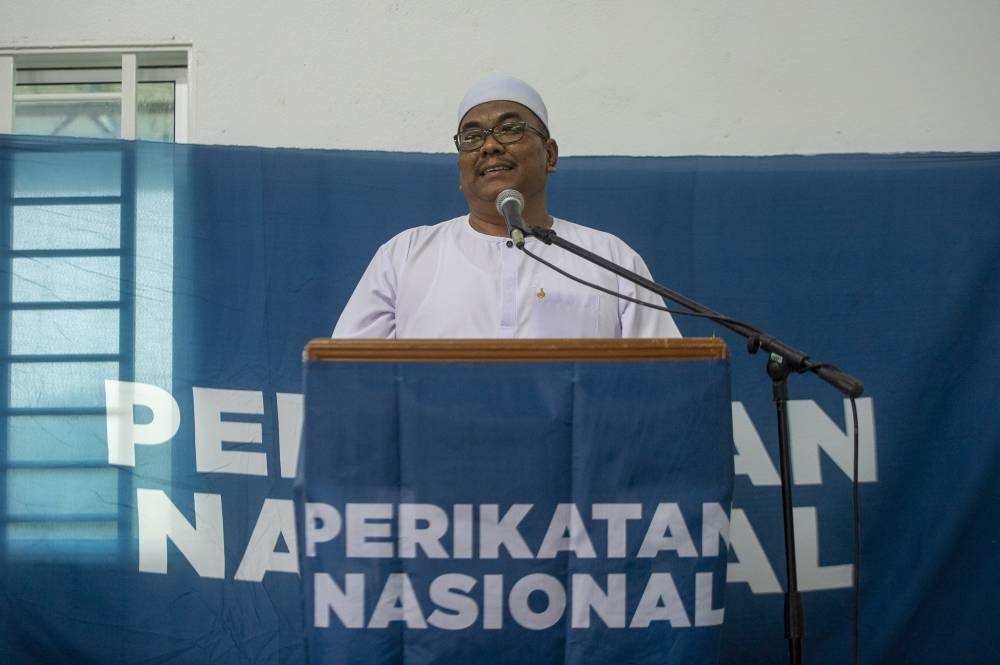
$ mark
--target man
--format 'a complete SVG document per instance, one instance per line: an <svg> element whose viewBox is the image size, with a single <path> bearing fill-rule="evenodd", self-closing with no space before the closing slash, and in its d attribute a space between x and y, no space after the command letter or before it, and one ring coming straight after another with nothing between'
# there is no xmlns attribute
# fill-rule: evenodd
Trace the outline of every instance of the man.
<svg viewBox="0 0 1000 665"><path fill-rule="evenodd" d="M546 178L557 169L558 145L550 136L547 110L539 94L525 82L507 76L491 76L472 86L459 105L457 143L460 187L469 206L469 214L431 226L416 227L400 233L380 248L366 270L334 329L333 337L404 338L680 337L680 333L670 315L581 286L529 257L509 243L507 225L494 204L498 195L506 189L517 189L524 197L523 219L528 226L551 228L560 236L647 277L649 273L641 257L617 237L550 216L546 203ZM574 275L617 292L662 306L661 298L564 251L529 236L525 248Z"/></svg>

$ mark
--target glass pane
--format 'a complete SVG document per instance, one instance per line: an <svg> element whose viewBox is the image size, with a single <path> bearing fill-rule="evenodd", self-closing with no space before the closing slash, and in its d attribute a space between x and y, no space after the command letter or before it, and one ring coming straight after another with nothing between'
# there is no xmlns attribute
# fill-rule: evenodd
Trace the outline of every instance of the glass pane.
<svg viewBox="0 0 1000 665"><path fill-rule="evenodd" d="M137 83L137 123L136 130L138 139L155 141L172 142L174 137L175 91L173 82Z"/></svg>
<svg viewBox="0 0 1000 665"><path fill-rule="evenodd" d="M121 138L121 102L117 100L105 100L81 101L26 101L14 102L14 132L20 134L97 138Z"/></svg>
<svg viewBox="0 0 1000 665"><path fill-rule="evenodd" d="M69 540L110 539L115 538L117 530L117 522L109 521L76 521L72 522L46 523L8 523L6 530L9 541L28 540Z"/></svg>
<svg viewBox="0 0 1000 665"><path fill-rule="evenodd" d="M73 152L19 152L14 154L14 197L121 196L121 154L116 150Z"/></svg>
<svg viewBox="0 0 1000 665"><path fill-rule="evenodd" d="M119 365L115 362L95 362L25 363L11 362L9 366L10 380L9 392L10 406L16 408L75 407L101 407L105 406L104 379L119 379Z"/></svg>
<svg viewBox="0 0 1000 665"><path fill-rule="evenodd" d="M121 93L121 83L115 83L105 82L103 83L56 83L34 84L20 84L15 87L14 95L55 94L107 93Z"/></svg>
<svg viewBox="0 0 1000 665"><path fill-rule="evenodd" d="M8 522L5 527L7 552L9 559L21 558L33 562L46 561L67 562L77 566L86 559L97 564L106 564L116 553L118 545L118 522L107 520L79 521L75 520L70 522Z"/></svg>
<svg viewBox="0 0 1000 665"><path fill-rule="evenodd" d="M84 309L80 310L15 310L11 312L11 353L17 355L54 354L105 354L118 352L119 314L118 310L102 310Z"/></svg>
<svg viewBox="0 0 1000 665"><path fill-rule="evenodd" d="M63 516L84 515L114 518L118 510L118 469L111 467L101 468L71 469L9 469L6 474L7 488L7 513L12 517L21 519L34 516Z"/></svg>
<svg viewBox="0 0 1000 665"><path fill-rule="evenodd" d="M50 258L17 258L12 261L11 285L13 302L118 301L120 290L119 257L54 257Z"/></svg>
<svg viewBox="0 0 1000 665"><path fill-rule="evenodd" d="M158 144L140 142L137 146L138 159L143 168L137 169L135 246L134 345L135 380L163 386L171 386L174 274L174 160L182 160L180 151L168 152ZM170 160L162 157L167 154L174 155Z"/></svg>
<svg viewBox="0 0 1000 665"><path fill-rule="evenodd" d="M120 205L45 205L13 206L13 250L34 249L92 249L115 248L120 247Z"/></svg>
<svg viewBox="0 0 1000 665"><path fill-rule="evenodd" d="M80 462L107 463L106 417L102 415L82 415L78 416L9 416L7 420L7 448L9 461L20 462Z"/></svg>

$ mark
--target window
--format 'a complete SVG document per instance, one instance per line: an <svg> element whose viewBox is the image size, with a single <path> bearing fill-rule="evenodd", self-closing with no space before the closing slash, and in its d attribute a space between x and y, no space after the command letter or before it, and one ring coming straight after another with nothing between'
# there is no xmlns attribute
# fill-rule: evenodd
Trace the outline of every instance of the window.
<svg viewBox="0 0 1000 665"><path fill-rule="evenodd" d="M144 381L171 388L173 167L170 160L141 158L153 149L161 157L164 149L111 141L83 141L56 153L43 143L13 142L0 161L0 441L0 518L4 523L0 559L46 559L92 555L99 560L128 551L126 545L133 537L131 472L107 465L103 380ZM187 52L18 53L0 53L0 89L6 84L8 128L14 133L89 138L133 138L163 142L184 141L187 136Z"/></svg>
<svg viewBox="0 0 1000 665"><path fill-rule="evenodd" d="M20 49L16 51L0 51L0 132L6 133L97 138L119 138L174 142L186 142L188 134L188 107L189 91L187 69L189 50L151 49L125 53L111 50L83 52L58 50Z"/></svg>

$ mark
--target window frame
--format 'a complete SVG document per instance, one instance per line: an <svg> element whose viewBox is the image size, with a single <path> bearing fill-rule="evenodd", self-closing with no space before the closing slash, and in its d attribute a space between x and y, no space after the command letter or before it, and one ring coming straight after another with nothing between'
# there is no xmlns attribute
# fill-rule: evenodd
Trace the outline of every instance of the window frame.
<svg viewBox="0 0 1000 665"><path fill-rule="evenodd" d="M15 102L38 101L39 95L16 95L16 85L98 82L121 83L121 93L82 93L45 95L46 101L66 101L119 99L121 103L121 139L135 140L137 111L136 92L138 83L155 82L169 82L174 84L175 96L174 119L174 143L187 143L189 139L191 98L190 65L192 51L190 45L171 45L122 48L111 47L88 49L65 48L45 49L28 48L18 49L0 49L0 133L13 133L15 109Z"/></svg>

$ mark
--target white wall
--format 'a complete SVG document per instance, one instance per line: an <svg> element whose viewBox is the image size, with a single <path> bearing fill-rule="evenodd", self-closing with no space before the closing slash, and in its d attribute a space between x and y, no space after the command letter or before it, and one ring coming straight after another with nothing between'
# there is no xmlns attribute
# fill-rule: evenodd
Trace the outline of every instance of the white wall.
<svg viewBox="0 0 1000 665"><path fill-rule="evenodd" d="M167 0L1 0L0 48L187 42L193 45L191 142L281 146L447 152L455 126L455 106L467 87L484 73L516 74L538 87L549 107L551 127L565 154L687 155L984 150L1000 150L1000 0L835 0L544 1L471 2L467 0L277 1Z"/></svg>

